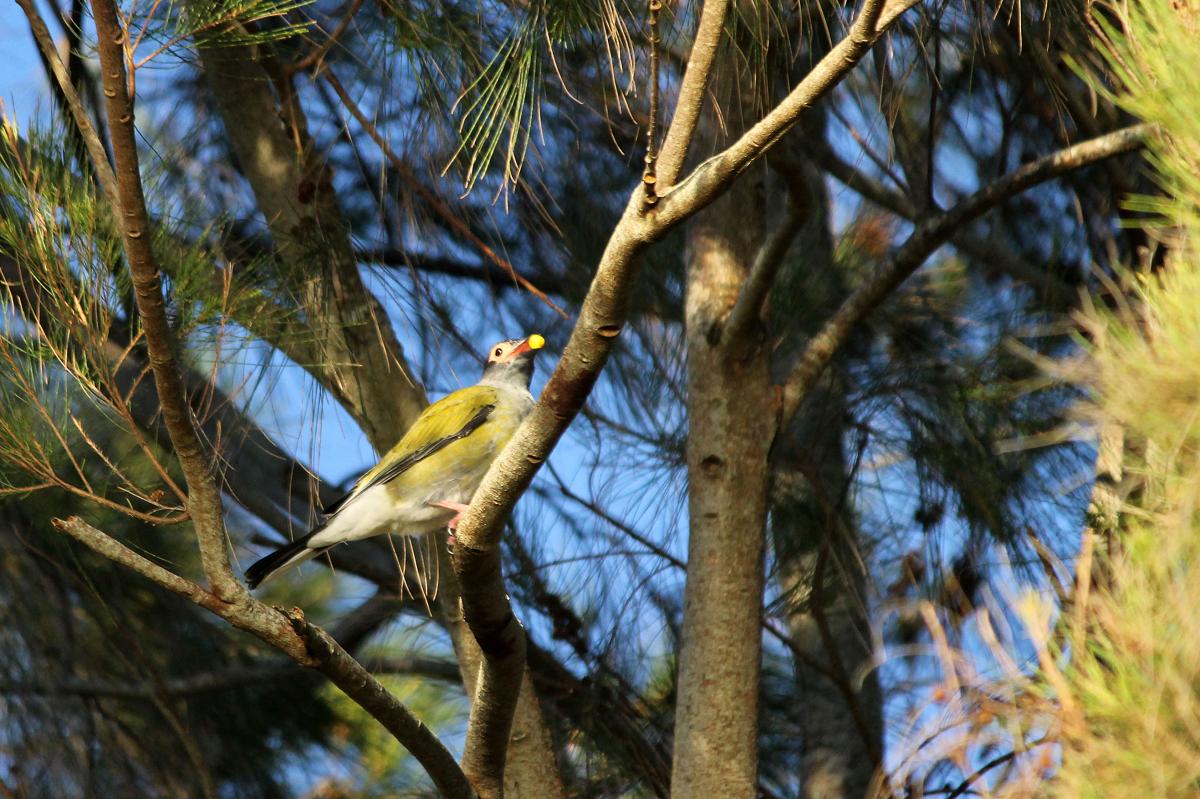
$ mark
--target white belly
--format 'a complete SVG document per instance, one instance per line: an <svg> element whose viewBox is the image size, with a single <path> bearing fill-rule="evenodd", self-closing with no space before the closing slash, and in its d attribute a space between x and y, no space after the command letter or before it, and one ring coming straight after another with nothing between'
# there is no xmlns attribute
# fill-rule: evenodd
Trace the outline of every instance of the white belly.
<svg viewBox="0 0 1200 799"><path fill-rule="evenodd" d="M343 506L329 521L324 529L312 538L310 546L321 547L387 533L403 535L419 535L445 528L446 524L454 516L453 511L429 505L423 498L396 501L382 485L370 488ZM465 503L470 500L447 496L432 498Z"/></svg>

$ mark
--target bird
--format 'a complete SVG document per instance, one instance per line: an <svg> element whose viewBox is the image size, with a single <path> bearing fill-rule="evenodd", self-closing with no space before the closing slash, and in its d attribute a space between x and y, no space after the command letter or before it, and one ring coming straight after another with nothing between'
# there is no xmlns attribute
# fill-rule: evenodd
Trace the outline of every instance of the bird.
<svg viewBox="0 0 1200 799"><path fill-rule="evenodd" d="M443 529L453 532L487 471L535 403L529 388L533 373L535 356L546 342L540 334L497 342L489 351L481 379L476 384L454 392L427 407L398 442L375 466L364 473L346 495L323 510L323 521L310 532L263 557L244 571L247 584L252 590L277 575L340 544L386 533L418 535Z"/></svg>

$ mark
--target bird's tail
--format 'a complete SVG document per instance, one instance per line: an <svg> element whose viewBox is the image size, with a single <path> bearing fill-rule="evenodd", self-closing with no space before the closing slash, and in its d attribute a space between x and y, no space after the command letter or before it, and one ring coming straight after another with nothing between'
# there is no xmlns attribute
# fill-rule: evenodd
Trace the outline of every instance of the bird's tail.
<svg viewBox="0 0 1200 799"><path fill-rule="evenodd" d="M330 547L309 547L310 540L325 527L319 526L302 537L277 549L259 560L246 569L245 576L249 588L253 589L282 572L292 567L308 560L326 551Z"/></svg>

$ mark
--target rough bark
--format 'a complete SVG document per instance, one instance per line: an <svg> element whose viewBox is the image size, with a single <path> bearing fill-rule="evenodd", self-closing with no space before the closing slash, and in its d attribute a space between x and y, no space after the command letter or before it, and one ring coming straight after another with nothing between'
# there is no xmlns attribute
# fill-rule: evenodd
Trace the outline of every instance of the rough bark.
<svg viewBox="0 0 1200 799"><path fill-rule="evenodd" d="M763 169L744 175L724 197L694 219L689 228L686 297L688 408L689 551L677 694L672 793L673 797L751 797L757 794L758 691L761 662L761 617L768 453L774 426L775 411L766 351L758 346L734 349L716 333L734 305L765 237ZM757 326L744 336L760 337Z"/></svg>

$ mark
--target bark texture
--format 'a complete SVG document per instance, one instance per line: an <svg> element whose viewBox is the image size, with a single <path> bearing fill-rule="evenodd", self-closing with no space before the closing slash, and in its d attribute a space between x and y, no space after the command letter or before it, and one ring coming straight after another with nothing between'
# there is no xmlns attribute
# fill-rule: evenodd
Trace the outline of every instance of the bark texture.
<svg viewBox="0 0 1200 799"><path fill-rule="evenodd" d="M689 416L687 452L690 530L676 717L672 796L677 797L754 797L757 792L757 745L767 459L775 418L766 354L757 346L745 357L732 357L717 332L734 305L763 239L764 199L761 169L744 176L726 196L700 215L690 227L686 308Z"/></svg>

